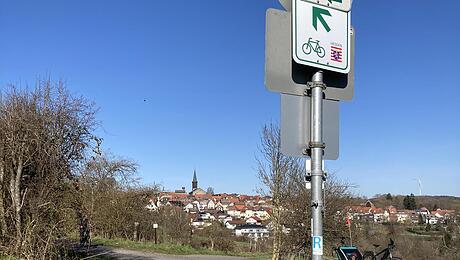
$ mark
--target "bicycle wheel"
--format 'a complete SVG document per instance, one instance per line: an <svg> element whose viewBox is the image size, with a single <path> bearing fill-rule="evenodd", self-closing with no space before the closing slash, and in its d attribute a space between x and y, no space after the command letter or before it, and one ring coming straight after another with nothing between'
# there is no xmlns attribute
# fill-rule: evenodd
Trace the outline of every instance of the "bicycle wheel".
<svg viewBox="0 0 460 260"><path fill-rule="evenodd" d="M325 49L322 47L318 47L318 49L317 53L320 58L323 58L325 55Z"/></svg>
<svg viewBox="0 0 460 260"><path fill-rule="evenodd" d="M377 258L374 255L374 253L370 251L364 251L363 258L365 260L374 260Z"/></svg>
<svg viewBox="0 0 460 260"><path fill-rule="evenodd" d="M310 54L312 50L312 49L309 43L306 43L302 45L302 51L306 54Z"/></svg>

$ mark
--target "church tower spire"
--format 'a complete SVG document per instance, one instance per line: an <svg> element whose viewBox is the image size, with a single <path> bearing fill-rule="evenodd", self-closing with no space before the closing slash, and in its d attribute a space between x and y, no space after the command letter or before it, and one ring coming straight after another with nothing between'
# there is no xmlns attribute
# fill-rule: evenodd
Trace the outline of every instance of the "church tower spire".
<svg viewBox="0 0 460 260"><path fill-rule="evenodd" d="M194 173L192 183L192 191L198 188L198 183L196 175L196 170L194 170Z"/></svg>

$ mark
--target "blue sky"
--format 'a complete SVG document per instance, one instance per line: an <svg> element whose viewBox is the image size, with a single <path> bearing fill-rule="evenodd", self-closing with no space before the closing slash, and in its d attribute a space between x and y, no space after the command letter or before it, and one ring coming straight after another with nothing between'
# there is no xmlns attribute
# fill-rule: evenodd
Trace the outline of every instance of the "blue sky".
<svg viewBox="0 0 460 260"><path fill-rule="evenodd" d="M104 147L114 153L134 160L140 164L139 173L145 183L159 183L170 189L185 187L190 190L193 169L197 170L199 185L204 188L211 186L218 192L253 193L258 184L255 159L261 126L266 123L279 121L279 94L268 92L263 84L264 64L265 10L270 7L281 8L276 0L254 0L100 1L89 0L69 1L10 1L0 0L0 86L10 83L32 86L37 78L50 75L55 79L65 79L72 94L84 96L101 107L98 117L103 126L98 132L104 139ZM356 30L356 78L354 99L341 105L340 158L326 163L328 170L359 186L356 193L367 196L390 192L396 194L419 193L414 178L421 177L424 194L443 194L460 196L460 84L458 80L460 73L460 35L457 14L460 2L452 0L438 4L431 1L374 1L354 0L352 22Z"/></svg>

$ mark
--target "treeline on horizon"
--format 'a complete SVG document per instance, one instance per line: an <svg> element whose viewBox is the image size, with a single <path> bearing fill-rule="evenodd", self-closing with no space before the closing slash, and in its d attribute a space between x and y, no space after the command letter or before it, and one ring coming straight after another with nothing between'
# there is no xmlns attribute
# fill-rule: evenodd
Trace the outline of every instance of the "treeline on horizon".
<svg viewBox="0 0 460 260"><path fill-rule="evenodd" d="M414 195L413 197L415 201L416 208L420 208L424 207L430 210L443 209L451 209L455 210L460 211L460 197L453 196L439 195ZM403 195L394 195L390 193L385 194L377 194L371 198L356 197L356 200L353 202L357 205L364 203L368 200L372 202L375 206L380 207L384 207L393 206L399 209L407 209L404 203L405 198L412 197L413 194Z"/></svg>

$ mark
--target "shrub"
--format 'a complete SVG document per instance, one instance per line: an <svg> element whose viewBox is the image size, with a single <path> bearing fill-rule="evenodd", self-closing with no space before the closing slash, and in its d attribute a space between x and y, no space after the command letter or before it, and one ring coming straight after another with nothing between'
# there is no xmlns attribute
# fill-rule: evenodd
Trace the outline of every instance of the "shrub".
<svg viewBox="0 0 460 260"><path fill-rule="evenodd" d="M222 251L227 252L234 251L235 247L235 243L233 241L226 239L218 239L215 241L215 245L214 245L216 249Z"/></svg>

